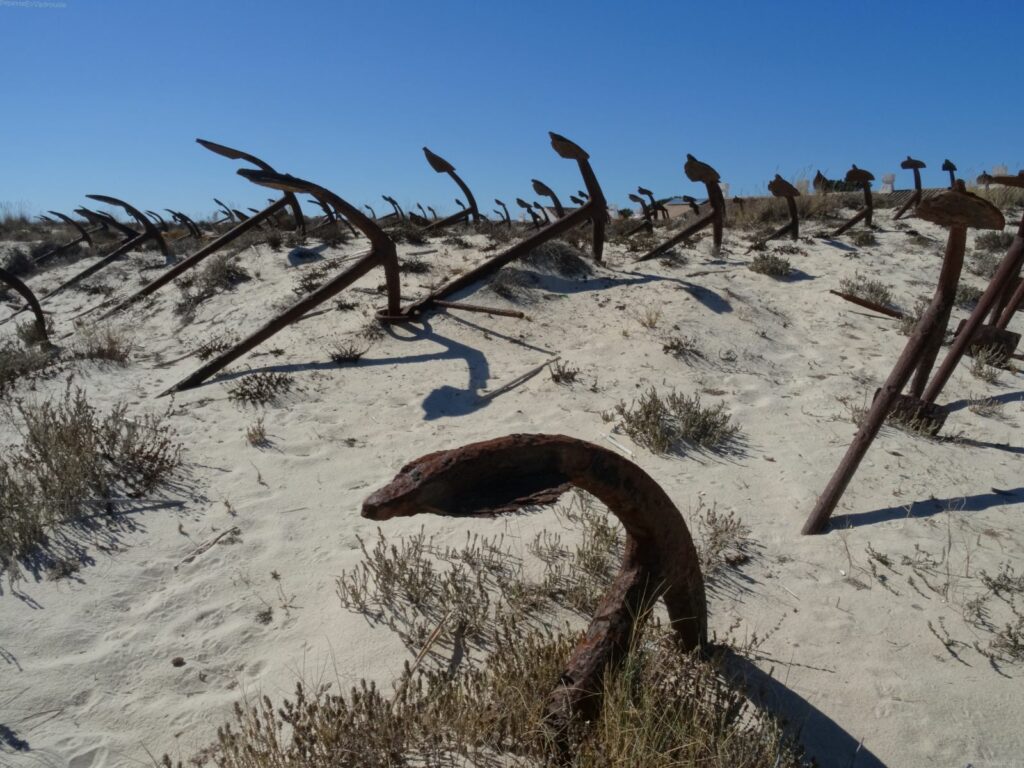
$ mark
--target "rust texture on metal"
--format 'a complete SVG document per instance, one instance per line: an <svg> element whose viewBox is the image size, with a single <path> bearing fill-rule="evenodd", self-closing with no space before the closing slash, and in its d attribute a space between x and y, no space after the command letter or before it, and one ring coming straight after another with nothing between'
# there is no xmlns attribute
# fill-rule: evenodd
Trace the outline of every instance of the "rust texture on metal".
<svg viewBox="0 0 1024 768"><path fill-rule="evenodd" d="M716 253L722 245L724 226L725 201L719 184L720 176L713 167L697 159L691 154L687 154L687 159L684 165L684 173L690 181L703 183L706 188L711 211L641 257L636 262L640 262L656 258L711 224L713 230L713 243Z"/></svg>
<svg viewBox="0 0 1024 768"><path fill-rule="evenodd" d="M170 229L166 221L156 212L149 210L142 212L145 213L161 231L166 232Z"/></svg>
<svg viewBox="0 0 1024 768"><path fill-rule="evenodd" d="M537 179L532 179L531 183L534 190L537 194L551 199L555 213L558 218L564 217L565 211L556 193L547 185Z"/></svg>
<svg viewBox="0 0 1024 768"><path fill-rule="evenodd" d="M39 301L35 295L28 286L15 275L6 269L0 268L0 282L6 283L24 298L28 308L33 314L36 327L36 337L47 346L51 345L47 330L46 321Z"/></svg>
<svg viewBox="0 0 1024 768"><path fill-rule="evenodd" d="M637 226L626 232L625 237L629 238L642 231L653 231L653 217L649 206L644 198L636 194L629 193L628 199L640 206L642 219Z"/></svg>
<svg viewBox="0 0 1024 768"><path fill-rule="evenodd" d="M202 233L199 227L192 219L182 212L170 209L163 209L171 215L172 219L187 229L192 236L198 239L202 237Z"/></svg>
<svg viewBox="0 0 1024 768"><path fill-rule="evenodd" d="M871 190L871 183L875 178L870 172L859 168L854 164L846 174L845 181L846 185L854 185L862 189L864 197L864 207L848 221L833 232L832 237L840 236L862 220L869 228L872 224L873 210L873 198Z"/></svg>
<svg viewBox="0 0 1024 768"><path fill-rule="evenodd" d="M765 238L766 241L776 239L788 233L792 240L799 239L799 218L797 206L795 200L800 194L796 187L777 174L768 184L768 189L773 196L785 198L787 204L787 208L791 221Z"/></svg>
<svg viewBox="0 0 1024 768"><path fill-rule="evenodd" d="M906 159L901 162L901 168L907 170L912 170L914 179L914 192L902 206L893 214L893 221L900 219L912 206L916 207L921 202L922 196L922 186L920 170L926 166L924 162L913 158L908 155Z"/></svg>
<svg viewBox="0 0 1024 768"><path fill-rule="evenodd" d="M84 218L100 227L105 231L109 231L112 228L118 231L121 235L124 241L137 237L140 233L124 224L108 214L82 207L73 210Z"/></svg>
<svg viewBox="0 0 1024 768"><path fill-rule="evenodd" d="M224 221L234 222L235 218L234 214L230 208L217 198L212 198L222 212L225 214L226 218Z"/></svg>
<svg viewBox="0 0 1024 768"><path fill-rule="evenodd" d="M517 512L528 506L551 504L573 485L596 496L622 524L627 536L619 572L601 600L584 635L572 653L546 702L544 724L561 742L574 719L592 719L600 712L603 675L625 657L634 628L659 598L665 603L674 634L683 650L702 648L707 643L707 611L704 583L692 537L679 510L658 483L636 464L602 447L568 436L515 434L424 456L404 466L391 482L364 500L361 515L377 522L425 513L447 516L493 515Z"/></svg>
<svg viewBox="0 0 1024 768"><path fill-rule="evenodd" d="M931 407L966 349L975 330L1001 289L1001 281L1012 267L1008 259L1004 259L961 334L953 343L946 358L933 378L924 387L944 336L963 261L967 228L1002 229L1004 224L1002 214L988 202L966 191L961 181L955 188L923 200L917 211L919 217L948 228L949 232L942 268L935 294L913 331L895 365L874 400L840 463L803 526L802 534L823 533L834 510L883 424L897 402L904 413L934 417L937 411ZM901 394L913 375L915 380L909 397Z"/></svg>
<svg viewBox="0 0 1024 768"><path fill-rule="evenodd" d="M197 137L196 142L207 149L226 158L245 161L262 170L274 173L275 169L266 162L252 154ZM305 220L297 198L292 192L285 193L285 198L293 216L295 230L304 233L306 229ZM226 210L226 206L215 200Z"/></svg>
<svg viewBox="0 0 1024 768"><path fill-rule="evenodd" d="M600 261L603 250L605 225L607 220L606 202L600 186L589 162L589 155L580 147L561 135L549 132L552 147L562 158L575 160L590 194L588 203L555 221L474 268L462 274L422 299L415 302L402 312L402 317L385 317L380 319L387 321L413 320L427 311L439 300L443 300L496 272L503 266L528 253L542 243L560 236L589 220L593 228L593 255L596 261Z"/></svg>
<svg viewBox="0 0 1024 768"><path fill-rule="evenodd" d="M447 174L461 189L469 205L457 213L443 219L432 221L427 228L431 230L444 228L460 221L467 221L474 224L480 223L480 215L475 198L468 186L457 173L453 165L426 147L422 148L428 163L435 172Z"/></svg>
<svg viewBox="0 0 1024 768"><path fill-rule="evenodd" d="M338 293L378 266L384 269L387 294L387 307L379 314L385 317L398 317L401 311L400 283L397 256L394 242L378 225L338 195L314 183L288 175L259 170L240 169L238 173L254 183L282 191L307 193L322 198L355 225L369 239L371 247L342 272L303 297L234 346L220 354L191 374L164 391L160 396L193 388L201 384L213 375Z"/></svg>

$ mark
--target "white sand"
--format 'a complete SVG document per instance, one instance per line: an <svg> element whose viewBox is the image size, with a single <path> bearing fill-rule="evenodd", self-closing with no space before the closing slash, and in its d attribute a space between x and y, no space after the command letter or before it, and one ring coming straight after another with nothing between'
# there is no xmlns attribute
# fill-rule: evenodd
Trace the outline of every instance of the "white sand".
<svg viewBox="0 0 1024 768"><path fill-rule="evenodd" d="M958 408L944 431L963 435L964 442L932 442L886 427L837 510L853 526L846 532L801 538L798 530L855 432L841 395L862 403L885 378L905 341L896 321L874 315L826 293L856 271L889 283L904 308L933 292L945 232L921 221L908 222L935 242L923 251L890 226L889 212L879 212L879 245L848 251L818 240L790 260L807 278L780 282L747 270L746 242L728 229L722 260L711 259L709 239L689 251L686 265L641 264L611 246L595 279L559 293L538 293L527 321L479 315L432 315L427 333L397 326L353 368L331 364L325 347L363 327L383 296L347 291L357 311L328 311L289 328L231 367L290 371L298 388L264 413L273 446L260 450L247 445L244 434L260 413L229 401L223 379L165 401L153 396L200 364L193 356L161 368L220 332L246 334L291 294L296 274L312 265L290 266L285 252L249 248L242 256L246 268L261 276L203 304L194 323L182 329L171 310L180 293L171 285L124 317L139 346L129 365L81 363L75 381L99 407L126 400L134 415L172 407L172 422L187 448L187 489L164 494L174 504L133 514L115 531L95 534L88 564L70 579L4 583L0 604L0 723L31 750L0 750L2 765L91 767L149 764L148 753L186 757L208 743L241 694L291 694L298 676L390 681L411 656L396 637L339 607L333 577L360 560L355 535L372 535L375 525L359 518L360 501L406 462L427 452L513 432L555 432L608 445L602 413L651 384L723 400L743 430L744 455L659 457L616 435L688 516L703 502L739 512L761 547L737 589L714 592L709 608L711 630L723 633L739 618L738 637L768 633L759 667L773 671L806 741L824 765L934 766L1010 766L1024 760L1022 669L1008 665L1001 676L969 644L988 640L961 619L963 602L979 590L978 573L1009 560L1022 570L1021 379L1005 371L994 386L974 379L965 360L947 387L941 402L995 395L1007 400L999 420ZM425 527L460 541L466 529L506 532L523 540L556 519L544 512L510 520L470 522L426 516L385 525L393 536ZM491 255L443 246L438 237L430 246L400 246L400 255L433 247L431 275L402 275L405 292L415 298L427 283ZM915 581L899 560L919 547L938 556L951 541L948 600ZM546 373L480 407L476 399L556 354L582 369L582 384L556 386ZM99 274L123 296L139 283L138 265L163 263L150 253ZM69 317L99 299L73 290L50 303L58 335L67 331ZM669 334L694 336L707 359L684 363L662 352ZM893 559L887 590L869 571L868 545ZM241 531L237 544L220 543L176 569L198 545L233 526ZM967 646L955 660L928 628L940 623ZM40 399L62 391L63 374L14 395ZM77 264L31 279L34 288L51 287L82 267ZM656 329L638 322L648 309L662 312ZM254 614L274 605L273 621L261 626ZM384 278L375 271L358 284L373 290ZM484 290L471 300L511 306ZM17 439L5 417L0 442ZM965 270L963 282L984 285Z"/></svg>

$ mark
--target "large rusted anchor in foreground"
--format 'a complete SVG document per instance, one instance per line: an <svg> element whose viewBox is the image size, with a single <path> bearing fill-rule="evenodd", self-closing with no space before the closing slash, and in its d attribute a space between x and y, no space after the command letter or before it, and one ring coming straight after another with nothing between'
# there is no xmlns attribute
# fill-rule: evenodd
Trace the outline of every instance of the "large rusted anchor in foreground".
<svg viewBox="0 0 1024 768"><path fill-rule="evenodd" d="M724 228L725 201L719 185L720 177L717 171L709 165L696 159L692 154L687 154L687 160L684 166L684 172L691 181L704 183L712 211L636 260L640 262L656 258L709 225L713 226L713 242L716 252L721 247Z"/></svg>
<svg viewBox="0 0 1024 768"><path fill-rule="evenodd" d="M393 241L377 224L336 194L314 183L283 174L260 170L240 169L238 173L253 183L291 193L302 192L323 199L358 228L371 241L370 249L358 255L358 259L341 273L306 295L237 344L214 358L194 372L163 392L160 396L196 387L238 358L245 354L341 291L378 266L384 269L388 303L382 317L399 317L401 308L400 284L396 249Z"/></svg>
<svg viewBox="0 0 1024 768"><path fill-rule="evenodd" d="M963 262L968 228L1003 230L1004 217L991 203L966 191L962 181L956 187L924 200L917 208L917 217L949 228L945 255L936 291L931 302L918 322L891 372L874 399L847 451L804 525L802 534L818 534L824 531L835 508L881 427L891 413L934 433L940 429L947 414L934 403L971 342L975 330L998 296L1013 267L1013 253L1007 254L960 335L954 341L934 377L929 378L944 337ZM914 376L910 396L901 392Z"/></svg>
<svg viewBox="0 0 1024 768"><path fill-rule="evenodd" d="M912 206L916 206L921 202L922 196L922 186L920 170L927 166L924 162L913 158L908 155L906 159L901 162L901 168L912 170L914 178L914 191L910 197L893 215L893 220L895 221L901 218Z"/></svg>
<svg viewBox="0 0 1024 768"><path fill-rule="evenodd" d="M848 221L833 232L831 236L836 237L844 233L858 223L863 220L868 227L872 226L873 206L873 200L871 190L871 183L875 178L870 172L859 168L854 164L847 173L845 179L845 183L859 186L863 191L865 204L863 208Z"/></svg>
<svg viewBox="0 0 1024 768"><path fill-rule="evenodd" d="M682 515L662 488L641 468L617 454L596 445L567 436L517 434L429 454L406 465L390 483L364 500L362 516L377 521L425 513L448 516L491 515L518 512L527 507L553 503L573 485L598 497L621 522L626 533L625 550L618 574L602 599L582 640L575 648L547 701L544 722L563 748L570 724L577 718L592 719L601 711L602 679L606 669L619 663L627 652L635 623L642 620L658 597L664 601L676 637L684 650L700 649L707 641L707 612L704 586L696 550Z"/></svg>
<svg viewBox="0 0 1024 768"><path fill-rule="evenodd" d="M467 198L468 208L464 208L458 212L443 219L433 221L427 225L426 230L435 230L442 229L460 221L466 221L475 224L480 222L480 215L475 198L467 185L456 172L455 168L446 160L425 147L423 147L424 154L431 168L438 173L446 173L459 187Z"/></svg>

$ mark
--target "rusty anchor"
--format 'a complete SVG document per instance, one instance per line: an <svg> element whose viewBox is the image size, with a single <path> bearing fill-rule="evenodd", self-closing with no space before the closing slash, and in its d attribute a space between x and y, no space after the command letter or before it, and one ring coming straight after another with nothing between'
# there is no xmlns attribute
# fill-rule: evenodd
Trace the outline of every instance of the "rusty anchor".
<svg viewBox="0 0 1024 768"><path fill-rule="evenodd" d="M48 212L79 232L80 236L43 254L34 259L34 264L39 265L82 242L87 242L91 250L95 247L90 232L80 225L80 223L60 212L54 211Z"/></svg>
<svg viewBox="0 0 1024 768"><path fill-rule="evenodd" d="M512 220L505 203L499 199L495 198L494 202L501 207L501 211L494 209L503 219L510 228L512 224Z"/></svg>
<svg viewBox="0 0 1024 768"><path fill-rule="evenodd" d="M35 218L44 223L56 224L57 222L56 220L45 215L41 214L37 214Z"/></svg>
<svg viewBox="0 0 1024 768"><path fill-rule="evenodd" d="M401 222L405 222L405 214L394 198L387 195L382 195L382 198L392 206L393 213L383 218L387 219L390 216L394 216Z"/></svg>
<svg viewBox="0 0 1024 768"><path fill-rule="evenodd" d="M704 183L712 210L706 215L690 225L637 260L639 262L653 259L666 252L679 243L685 241L694 234L712 224L713 229L713 241L715 253L720 249L723 237L725 200L719 185L720 177L717 171L709 165L698 160L691 154L687 154L687 160L684 166L684 172L690 181Z"/></svg>
<svg viewBox="0 0 1024 768"><path fill-rule="evenodd" d="M683 651L703 648L707 641L707 609L703 579L692 537L678 508L653 478L632 462L600 446L562 435L515 434L426 455L405 465L390 483L364 499L361 515L377 522L425 513L457 517L514 513L531 506L552 504L573 485L594 495L620 520L626 534L623 558L617 575L600 602L587 629L553 686L545 707L544 724L562 750L568 749L568 735L574 721L595 719L601 709L602 679L607 670L623 661L637 621L642 621L658 598L664 602L674 634Z"/></svg>
<svg viewBox="0 0 1024 768"><path fill-rule="evenodd" d="M858 223L864 221L869 228L872 224L873 208L873 199L871 191L871 183L874 179L874 175L863 169L858 168L854 163L844 179L847 185L856 185L862 189L864 196L864 207L848 221L833 232L832 237L840 236Z"/></svg>
<svg viewBox="0 0 1024 768"><path fill-rule="evenodd" d="M180 225L185 227L192 236L197 240L202 238L202 232L196 222L182 212L169 209L163 209L171 215L172 219Z"/></svg>
<svg viewBox="0 0 1024 768"><path fill-rule="evenodd" d="M212 198L222 212L225 214L225 219L215 223L235 222L235 216L232 210L217 198Z"/></svg>
<svg viewBox="0 0 1024 768"><path fill-rule="evenodd" d="M660 218L667 220L670 218L667 208L661 203L656 200L651 190L638 186L637 193L641 195L645 195L649 201L649 207L655 219Z"/></svg>
<svg viewBox="0 0 1024 768"><path fill-rule="evenodd" d="M36 337L47 347L51 346L47 330L45 318L39 300L27 285L16 276L6 269L0 268L0 282L6 283L23 297L34 316L36 328Z"/></svg>
<svg viewBox="0 0 1024 768"><path fill-rule="evenodd" d="M420 214L424 220L430 221L432 219L427 212L421 204L417 201L416 206L420 213Z"/></svg>
<svg viewBox="0 0 1024 768"><path fill-rule="evenodd" d="M424 298L413 303L398 316L384 317L379 319L388 322L412 321L428 311L453 294L468 287L499 270L503 266L528 253L542 243L555 238L589 220L593 227L593 254L596 261L600 262L604 244L604 231L607 215L604 195L589 162L589 156L582 148L563 136L549 132L552 147L560 157L576 161L590 194L590 200L587 204L556 220L547 226L469 271L462 274Z"/></svg>
<svg viewBox="0 0 1024 768"><path fill-rule="evenodd" d="M196 142L205 148L213 152L229 159L245 161L264 171L275 172L274 168L259 158L251 154L220 144L197 137ZM291 210L294 222L294 229L304 234L306 230L305 220L298 201L294 194L288 193L284 195L288 206ZM227 207L215 199L226 211Z"/></svg>
<svg viewBox="0 0 1024 768"><path fill-rule="evenodd" d="M788 212L790 217L790 222L766 237L765 241L776 239L788 233L791 239L795 241L799 238L799 217L795 198L800 195L799 191L790 183L778 174L768 183L768 189L774 197L781 197L786 200Z"/></svg>
<svg viewBox="0 0 1024 768"><path fill-rule="evenodd" d="M534 229L539 229L541 226L541 218L534 210L532 204L520 198L516 198L516 204L530 215Z"/></svg>
<svg viewBox="0 0 1024 768"><path fill-rule="evenodd" d="M74 212L80 215L87 220L106 231L108 231L112 228L118 231L122 237L122 242L124 242L138 236L140 233L124 224L108 214L82 207L74 209Z"/></svg>
<svg viewBox="0 0 1024 768"><path fill-rule="evenodd" d="M924 162L913 158L908 155L906 159L901 162L901 168L912 170L914 178L914 191L910 198L893 214L893 221L899 220L912 206L916 207L920 203L922 196L922 186L920 170L927 166Z"/></svg>
<svg viewBox="0 0 1024 768"><path fill-rule="evenodd" d="M957 167L953 162L948 159L946 159L940 169L948 172L950 177L950 189L955 188L957 179L956 176Z"/></svg>
<svg viewBox="0 0 1024 768"><path fill-rule="evenodd" d="M151 221L163 232L168 233L169 227L166 221L157 212L146 210L142 212L151 219Z"/></svg>
<svg viewBox="0 0 1024 768"><path fill-rule="evenodd" d="M535 211L539 211L542 217L545 224L551 224L551 218L546 209L542 204L537 201L533 201L532 206Z"/></svg>
<svg viewBox="0 0 1024 768"><path fill-rule="evenodd" d="M641 231L653 231L653 224L651 211L645 199L635 194L630 193L627 198L641 207L642 221L634 228L625 233L625 237L628 238L633 236Z"/></svg>
<svg viewBox="0 0 1024 768"><path fill-rule="evenodd" d="M565 216L565 211L556 193L547 185L537 179L532 179L531 184L536 194L550 198L554 208L556 217L561 218Z"/></svg>
<svg viewBox="0 0 1024 768"><path fill-rule="evenodd" d="M239 169L238 173L254 183L283 191L308 193L323 199L349 220L370 240L371 248L358 255L358 259L342 272L306 295L237 344L214 358L191 374L162 392L160 396L193 388L201 384L213 375L341 291L378 266L384 270L387 293L387 307L380 315L384 317L399 317L401 312L400 281L395 243L379 226L342 198L327 189L308 181L287 175L261 170Z"/></svg>
<svg viewBox="0 0 1024 768"><path fill-rule="evenodd" d="M1002 214L990 203L967 191L961 181L956 188L923 200L917 210L917 217L949 228L945 254L937 288L931 302L918 322L891 372L874 399L847 451L803 526L802 534L818 534L824 531L834 510L887 417L892 413L903 419L911 420L934 432L940 429L947 413L935 401L970 342L974 327L968 325L954 342L936 374L922 391L922 381L927 381L943 338L963 262L967 228L1003 229L1005 223ZM1001 288L1001 282L1012 269L1011 259L1004 260L971 317L979 324ZM913 375L916 380L912 395L906 396L901 393Z"/></svg>
<svg viewBox="0 0 1024 768"><path fill-rule="evenodd" d="M457 185L463 193L468 203L468 207L463 206L460 200L455 200L463 209L443 219L433 221L426 229L441 229L461 221L465 221L475 224L480 223L480 215L475 198L468 186L457 173L453 165L426 147L423 147L423 152L428 163L435 172L447 174Z"/></svg>
<svg viewBox="0 0 1024 768"><path fill-rule="evenodd" d="M587 202L580 198L575 195L570 195L570 201L581 208Z"/></svg>

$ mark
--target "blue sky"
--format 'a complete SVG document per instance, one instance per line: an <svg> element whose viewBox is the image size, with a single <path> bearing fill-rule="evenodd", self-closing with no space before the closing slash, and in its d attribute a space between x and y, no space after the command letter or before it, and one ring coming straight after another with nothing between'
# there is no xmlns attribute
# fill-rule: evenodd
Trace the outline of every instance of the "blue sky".
<svg viewBox="0 0 1024 768"><path fill-rule="evenodd" d="M897 172L897 186L911 184L898 162L909 153L926 161L925 185L940 185L945 177L938 167L949 156L967 176L1002 162L1015 172L1023 165L1019 46L1012 43L1024 20L1024 3L1016 2L664 2L403 2L177 2L69 0L45 8L23 0L0 0L0 52L5 110L0 125L0 201L23 203L32 211L74 208L88 192L120 196L142 208L210 212L213 196L240 206L259 206L270 194L235 175L236 163L211 154L192 141L199 136L250 151L278 168L329 187L351 202L386 210L382 192L411 207L417 201L451 212L458 191L446 177L432 173L420 150L425 144L454 164L488 212L494 197L535 199L528 182L536 176L564 197L582 187L574 162L560 159L546 142L548 129L562 133L586 148L609 201L622 204L639 183L662 195L702 192L681 174L687 151L717 168L733 194L759 194L776 171L791 179L821 169L835 178L855 163L876 173Z"/></svg>

